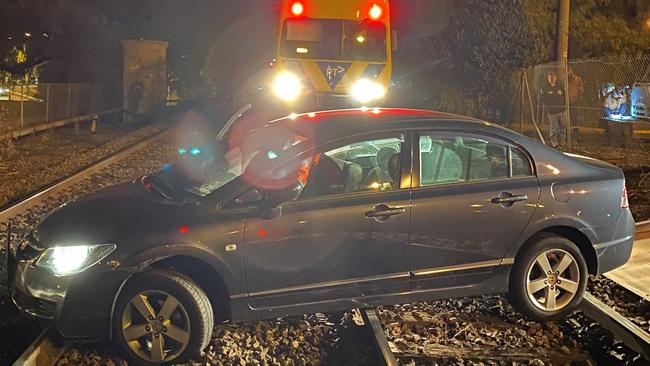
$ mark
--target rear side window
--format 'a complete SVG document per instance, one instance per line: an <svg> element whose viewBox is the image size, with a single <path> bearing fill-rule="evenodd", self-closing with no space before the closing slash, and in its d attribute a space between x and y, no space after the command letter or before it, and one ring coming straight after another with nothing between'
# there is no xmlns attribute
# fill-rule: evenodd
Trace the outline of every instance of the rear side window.
<svg viewBox="0 0 650 366"><path fill-rule="evenodd" d="M455 150L451 148L451 141L444 139L436 139L430 136L422 136L420 140L421 166L421 171L420 173L421 185L432 185L452 183L463 181L463 163L461 157Z"/></svg>
<svg viewBox="0 0 650 366"><path fill-rule="evenodd" d="M526 155L520 150L496 141L476 137L421 135L420 140L420 186L431 186L444 184L495 180L532 175L532 169ZM513 174L509 175L511 166Z"/></svg>
<svg viewBox="0 0 650 366"><path fill-rule="evenodd" d="M529 176L533 175L532 167L528 158L524 152L518 148L511 148L512 153L511 157L512 165L512 177L522 177Z"/></svg>

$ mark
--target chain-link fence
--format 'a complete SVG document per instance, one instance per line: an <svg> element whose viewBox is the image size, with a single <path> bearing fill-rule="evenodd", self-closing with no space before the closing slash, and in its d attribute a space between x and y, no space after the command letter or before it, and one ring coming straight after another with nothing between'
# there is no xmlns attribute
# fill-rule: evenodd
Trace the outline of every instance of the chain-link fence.
<svg viewBox="0 0 650 366"><path fill-rule="evenodd" d="M103 88L97 84L44 84L22 85L0 85L0 132L6 132L11 130L45 122L54 121L97 112L107 108L107 98L103 98Z"/></svg>
<svg viewBox="0 0 650 366"><path fill-rule="evenodd" d="M515 84L517 88L510 127L523 133L535 137L541 134L548 143L565 150L589 153L590 155L627 165L647 165L650 161L650 117L646 105L650 100L650 58L609 58L590 60L574 60L565 65L554 63L542 64L523 71L517 76Z"/></svg>

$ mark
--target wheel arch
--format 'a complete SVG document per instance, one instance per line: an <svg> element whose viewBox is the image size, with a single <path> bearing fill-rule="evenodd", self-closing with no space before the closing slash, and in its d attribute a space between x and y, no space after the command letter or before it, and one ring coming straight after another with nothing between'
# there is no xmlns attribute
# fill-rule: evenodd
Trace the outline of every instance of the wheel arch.
<svg viewBox="0 0 650 366"><path fill-rule="evenodd" d="M524 248L543 237L549 235L556 235L567 239L574 243L580 250L584 257L587 264L588 274L598 274L598 261L597 254L592 242L587 235L578 229L570 226L556 225L558 226L552 226L539 230L528 238L519 249L515 258L515 262L524 249Z"/></svg>
<svg viewBox="0 0 650 366"><path fill-rule="evenodd" d="M230 300L230 291L221 273L208 263L200 259L194 257L182 255L177 255L160 260L151 264L149 267L157 269L170 269L188 277L198 285L206 294L213 305L214 316L215 322L221 322L225 320L230 319L232 314Z"/></svg>
<svg viewBox="0 0 650 366"><path fill-rule="evenodd" d="M113 323L117 302L120 297L125 286L134 276L152 269L166 269L173 270L187 277L196 283L206 294L213 307L215 323L230 319L232 315L232 310L230 300L230 296L231 292L222 273L214 266L205 261L194 256L183 254L160 257L142 264L126 279L121 284L114 296L110 311L109 322L109 340L113 340Z"/></svg>

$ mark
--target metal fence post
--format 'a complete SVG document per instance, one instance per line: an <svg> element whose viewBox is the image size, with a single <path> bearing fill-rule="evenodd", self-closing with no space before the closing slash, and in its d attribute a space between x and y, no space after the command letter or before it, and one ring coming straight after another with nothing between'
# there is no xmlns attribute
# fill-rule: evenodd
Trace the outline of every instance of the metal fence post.
<svg viewBox="0 0 650 366"><path fill-rule="evenodd" d="M24 87L25 86L21 85L20 90L20 126L24 128Z"/></svg>
<svg viewBox="0 0 650 366"><path fill-rule="evenodd" d="M569 89L568 66L568 62L565 57L563 64L564 69L564 73L565 95L565 106L566 128L567 148L570 153L573 147L572 134L572 127L570 109Z"/></svg>
<svg viewBox="0 0 650 366"><path fill-rule="evenodd" d="M70 118L71 116L71 84L67 84L67 112L66 117Z"/></svg>
<svg viewBox="0 0 650 366"><path fill-rule="evenodd" d="M71 118L71 84L67 84L67 118ZM75 122L74 123L75 135L77 135L80 133L80 129L79 122L77 121Z"/></svg>
<svg viewBox="0 0 650 366"><path fill-rule="evenodd" d="M49 120L49 111L50 93L50 84L47 84L46 87L46 96L45 115L45 122L48 122Z"/></svg>
<svg viewBox="0 0 650 366"><path fill-rule="evenodd" d="M92 134L95 134L97 130L97 123L99 116L100 115L95 115L92 120L91 126L91 130L90 130Z"/></svg>

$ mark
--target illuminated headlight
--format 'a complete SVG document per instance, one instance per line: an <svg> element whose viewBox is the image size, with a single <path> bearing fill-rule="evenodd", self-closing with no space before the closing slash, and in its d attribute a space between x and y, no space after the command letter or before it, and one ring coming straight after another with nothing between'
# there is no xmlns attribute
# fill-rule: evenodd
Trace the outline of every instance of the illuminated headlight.
<svg viewBox="0 0 650 366"><path fill-rule="evenodd" d="M111 243L106 245L89 245L81 246L55 247L47 249L39 258L36 263L36 266L48 269L56 276L65 276L80 273L91 267L108 256L112 252L115 250L116 246Z"/></svg>
<svg viewBox="0 0 650 366"><path fill-rule="evenodd" d="M386 93L385 88L380 84L376 82L366 79L362 79L353 84L351 90L351 94L353 98L362 103L367 103L373 101L378 100L384 97Z"/></svg>
<svg viewBox="0 0 650 366"><path fill-rule="evenodd" d="M273 86L274 94L281 99L288 102L293 101L299 97L302 92L302 84L300 78L294 74L290 72L283 72L275 77Z"/></svg>

